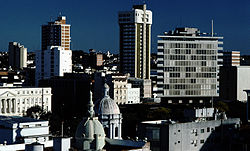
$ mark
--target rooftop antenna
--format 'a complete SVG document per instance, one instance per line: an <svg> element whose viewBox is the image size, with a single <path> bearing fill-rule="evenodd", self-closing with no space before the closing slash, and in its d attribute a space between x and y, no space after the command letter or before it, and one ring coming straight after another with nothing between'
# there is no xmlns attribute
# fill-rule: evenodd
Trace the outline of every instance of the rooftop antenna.
<svg viewBox="0 0 250 151"><path fill-rule="evenodd" d="M211 21L211 32L212 32L211 34L212 38L214 33L213 30L213 18Z"/></svg>

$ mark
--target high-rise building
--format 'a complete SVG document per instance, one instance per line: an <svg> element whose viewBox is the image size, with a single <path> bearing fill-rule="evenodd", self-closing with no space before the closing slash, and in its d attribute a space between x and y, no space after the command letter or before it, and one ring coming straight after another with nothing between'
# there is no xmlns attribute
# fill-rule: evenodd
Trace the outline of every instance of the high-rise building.
<svg viewBox="0 0 250 151"><path fill-rule="evenodd" d="M70 50L70 44L71 40L70 33L70 25L68 24L66 24L66 17L64 16L60 16L53 22L48 22L48 24L46 25L42 25L42 50L47 50L48 48L48 46L60 46L64 47L65 50Z"/></svg>
<svg viewBox="0 0 250 151"><path fill-rule="evenodd" d="M64 76L64 73L71 73L72 71L72 51L70 50L64 50L64 48L60 46L51 46L50 49L46 50L38 50L36 53L36 80L37 80L36 84L38 84L38 80L43 79L48 79L54 76ZM44 58L44 62L43 64L41 59L42 57L42 53ZM42 73L41 71L43 71L43 75Z"/></svg>
<svg viewBox="0 0 250 151"><path fill-rule="evenodd" d="M152 17L152 13L150 10L146 10L146 4L142 5L134 5L133 10L129 11L123 11L119 12L120 39L120 70L123 74L128 73L133 77L144 79L150 79L150 63L151 41L151 33Z"/></svg>
<svg viewBox="0 0 250 151"><path fill-rule="evenodd" d="M66 23L66 17L64 16L60 16L57 20L53 22L49 22L48 25L42 25L42 49L37 51L36 54L36 84L37 86L40 79L44 79L49 78L55 76L63 76L64 73L68 72L72 72L72 52L70 49L70 25Z"/></svg>
<svg viewBox="0 0 250 151"><path fill-rule="evenodd" d="M8 51L9 55L9 66L11 66L11 68L18 69L24 69L22 68L27 67L27 48L26 48L22 45L20 43L14 42L9 42L9 47Z"/></svg>
<svg viewBox="0 0 250 151"><path fill-rule="evenodd" d="M225 52L224 50L223 55L223 66L240 66L240 51L229 51Z"/></svg>
<svg viewBox="0 0 250 151"><path fill-rule="evenodd" d="M157 77L158 97L162 97L166 98L171 103L174 99L180 103L184 101L191 103L194 101L193 99L197 98L201 104L205 99L203 98L211 99L211 98L219 96L219 84L218 80L219 78L218 74L219 70L218 57L218 52L223 49L222 44L223 46L222 37L206 36L200 33L200 31L196 28L176 28L175 31L171 31L163 35L159 35L158 46L158 51L157 66L158 68L157 73Z"/></svg>

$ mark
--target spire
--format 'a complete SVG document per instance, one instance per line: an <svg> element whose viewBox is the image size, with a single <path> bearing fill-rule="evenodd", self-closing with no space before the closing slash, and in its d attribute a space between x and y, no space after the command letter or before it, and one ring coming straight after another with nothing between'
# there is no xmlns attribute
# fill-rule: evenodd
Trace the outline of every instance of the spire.
<svg viewBox="0 0 250 151"><path fill-rule="evenodd" d="M105 97L109 97L109 87L105 82L104 86L104 90L105 94L104 95Z"/></svg>
<svg viewBox="0 0 250 151"><path fill-rule="evenodd" d="M94 110L94 105L92 99L92 93L90 90L90 100L88 106L89 107L88 111L89 113L89 117L93 118L95 113Z"/></svg>

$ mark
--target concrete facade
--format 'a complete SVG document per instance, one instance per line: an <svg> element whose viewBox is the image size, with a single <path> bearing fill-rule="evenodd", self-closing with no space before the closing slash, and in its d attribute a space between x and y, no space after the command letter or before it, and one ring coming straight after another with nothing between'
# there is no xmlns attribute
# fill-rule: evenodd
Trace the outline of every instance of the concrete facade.
<svg viewBox="0 0 250 151"><path fill-rule="evenodd" d="M0 133L1 133L0 140L0 144L7 142L7 144L21 143L30 144L38 141L39 142L45 142L49 140L49 130L48 121L43 121L25 117L9 116L0 116L0 126L1 124Z"/></svg>
<svg viewBox="0 0 250 151"><path fill-rule="evenodd" d="M65 72L66 73L71 73L72 71L72 51L70 50L64 50L64 48L59 46L52 46L47 50L40 51L42 50L40 50L36 52L36 84L37 86L40 79L48 79L54 76L63 76Z"/></svg>
<svg viewBox="0 0 250 151"><path fill-rule="evenodd" d="M140 88L132 88L132 84L128 83L127 86L127 94L126 98L127 96L126 104L136 104L140 103Z"/></svg>
<svg viewBox="0 0 250 151"><path fill-rule="evenodd" d="M224 147L220 142L221 134L225 140L229 134L227 132L233 129L239 128L240 124L240 118L232 118L234 119L220 120L203 121L197 122L177 123L170 121L163 120L155 121L150 121L142 122L138 128L138 132L140 137L147 137L151 145L151 149L154 151L191 151L210 150L212 149L217 151L219 147L224 148ZM221 130L223 124L223 134ZM229 133L230 138L231 137Z"/></svg>
<svg viewBox="0 0 250 151"><path fill-rule="evenodd" d="M175 31L171 31L163 35L159 35L158 45L157 62L157 87L158 91L157 96L160 97L214 97L219 96L219 84L218 80L219 78L218 74L219 70L218 57L218 52L223 49L222 45L223 43L222 41L223 37L216 37L202 36L197 28L176 28Z"/></svg>

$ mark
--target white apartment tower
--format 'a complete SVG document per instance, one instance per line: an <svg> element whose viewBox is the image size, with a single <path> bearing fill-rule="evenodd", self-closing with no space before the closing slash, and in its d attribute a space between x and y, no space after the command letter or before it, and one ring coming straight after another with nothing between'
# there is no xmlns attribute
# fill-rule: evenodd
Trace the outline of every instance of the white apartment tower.
<svg viewBox="0 0 250 151"><path fill-rule="evenodd" d="M70 50L64 50L64 47L58 46L52 46L47 50L38 50L36 53L36 83L38 86L38 80L43 79L48 79L55 76L63 76L65 72L66 73L71 73L72 71L72 51ZM44 63L42 63L42 54L44 58ZM43 71L43 75L42 73L41 71Z"/></svg>
<svg viewBox="0 0 250 151"><path fill-rule="evenodd" d="M170 104L174 97L181 103L183 98L189 98L188 102L192 103L193 100L190 98L201 97L214 97L219 96L219 91L218 74L219 70L218 59L218 52L223 50L223 40L222 42L223 37L217 37L205 35L201 34L197 28L176 28L175 31L171 31L163 35L159 35L158 46L157 60L158 60L157 66L158 68L157 73L157 77L158 97L172 98L168 100ZM200 100L200 104L204 101Z"/></svg>
<svg viewBox="0 0 250 151"><path fill-rule="evenodd" d="M131 77L134 77L144 79L150 79L150 63L151 41L151 33L152 17L152 13L150 10L146 10L146 4L142 5L134 5L132 11L123 11L119 12L120 39L120 71L125 74L126 73L130 73Z"/></svg>
<svg viewBox="0 0 250 151"><path fill-rule="evenodd" d="M20 43L14 42L9 42L9 46L8 50L9 56L9 66L11 66L11 68L18 69L24 69L22 68L27 67L27 48L26 48L22 45Z"/></svg>

